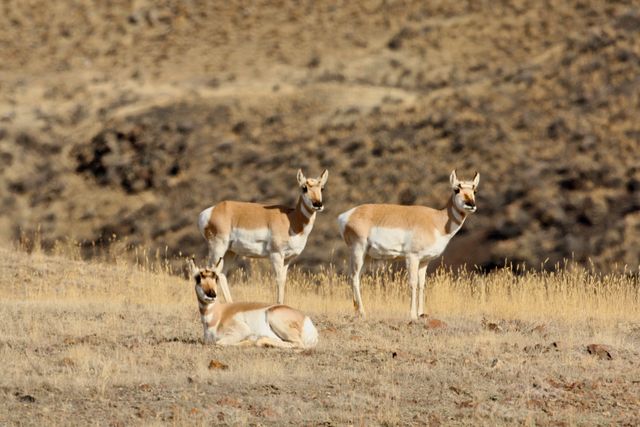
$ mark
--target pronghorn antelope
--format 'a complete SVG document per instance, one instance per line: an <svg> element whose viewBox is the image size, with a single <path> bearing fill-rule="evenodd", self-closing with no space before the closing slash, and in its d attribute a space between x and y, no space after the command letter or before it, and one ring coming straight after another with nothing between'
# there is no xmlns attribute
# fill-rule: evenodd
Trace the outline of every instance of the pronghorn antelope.
<svg viewBox="0 0 640 427"><path fill-rule="evenodd" d="M206 209L200 213L198 223L200 232L208 242L208 265L210 266L222 259L221 273L219 274L220 284L226 302L232 302L226 277L231 264L237 255L250 257L269 258L275 271L277 287L277 303L284 304L284 289L289 263L303 251L316 218L316 212L323 211L322 192L328 178L327 169L317 178L306 178L301 170L297 171L297 180L302 192L295 208L280 206L266 206L261 204L232 201L225 201Z"/></svg>
<svg viewBox="0 0 640 427"><path fill-rule="evenodd" d="M217 287L220 277L220 264L222 260L213 268L198 269L190 259L189 264L190 275L195 281L195 288L204 331L204 343L212 342L219 345L246 345L267 346L291 348L305 348L314 347L318 340L318 333L310 318L299 311L284 305L280 305L257 303L221 303L217 301Z"/></svg>
<svg viewBox="0 0 640 427"><path fill-rule="evenodd" d="M410 315L413 320L424 313L424 293L425 279L428 262L442 254L449 241L461 227L468 214L476 211L475 194L480 179L477 172L472 181L459 181L454 170L450 176L450 182L453 192L445 207L440 210L422 206L408 206L385 204L367 204L358 206L339 215L338 222L341 234L351 253L350 271L354 305L359 315L365 316L360 290L360 273L366 256L377 259L405 258L411 289L411 298ZM419 295L416 299L416 292L419 285Z"/></svg>

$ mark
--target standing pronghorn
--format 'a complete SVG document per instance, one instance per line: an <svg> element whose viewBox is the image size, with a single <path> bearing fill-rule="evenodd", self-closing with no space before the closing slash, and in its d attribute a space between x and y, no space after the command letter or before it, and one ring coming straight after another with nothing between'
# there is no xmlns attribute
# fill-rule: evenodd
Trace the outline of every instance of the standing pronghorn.
<svg viewBox="0 0 640 427"><path fill-rule="evenodd" d="M204 330L204 343L212 342L219 345L238 345L253 344L259 346L270 346L290 348L298 347L307 348L315 346L318 340L318 333L310 318L299 311L287 306L261 303L221 303L217 301L217 285L220 280L220 259L214 269L198 269L193 262L189 260L189 269L191 277L195 280L195 289Z"/></svg>
<svg viewBox="0 0 640 427"><path fill-rule="evenodd" d="M317 178L307 178L298 169L297 180L302 192L295 208L276 205L266 206L261 204L232 201L225 201L206 209L200 213L198 223L200 231L209 244L208 259L210 267L222 259L220 283L226 302L232 302L226 277L232 261L238 255L250 257L269 258L275 271L277 287L277 303L284 304L284 289L288 267L291 261L303 251L316 218L316 212L323 211L322 193L328 177L327 169Z"/></svg>
<svg viewBox="0 0 640 427"><path fill-rule="evenodd" d="M365 316L360 290L360 273L366 256L377 259L405 258L411 289L411 298L410 315L413 320L424 313L424 291L426 270L429 261L439 256L445 249L449 241L461 227L468 213L476 212L475 193L480 179L477 172L472 181L459 181L454 170L449 177L453 193L445 207L440 210L422 206L408 206L385 204L366 204L351 209L339 215L338 220L341 234L351 252L350 272L353 292L354 305L360 315ZM416 292L419 284L419 295L416 299Z"/></svg>

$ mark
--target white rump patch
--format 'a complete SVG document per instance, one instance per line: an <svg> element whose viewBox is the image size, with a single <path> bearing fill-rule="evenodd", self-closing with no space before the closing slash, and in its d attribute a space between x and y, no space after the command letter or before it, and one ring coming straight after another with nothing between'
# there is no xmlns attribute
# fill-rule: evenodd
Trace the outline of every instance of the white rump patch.
<svg viewBox="0 0 640 427"><path fill-rule="evenodd" d="M202 235L206 238L205 233L205 228L209 221L211 216L212 210L213 210L215 206L211 206L200 213L198 219L198 227Z"/></svg>
<svg viewBox="0 0 640 427"><path fill-rule="evenodd" d="M304 347L308 348L316 346L318 339L318 332L310 318L308 316L304 319L302 335L301 337Z"/></svg>
<svg viewBox="0 0 640 427"><path fill-rule="evenodd" d="M348 224L350 217L357 208L353 208L339 215L337 220L338 222L341 237L344 238L344 232L347 224Z"/></svg>

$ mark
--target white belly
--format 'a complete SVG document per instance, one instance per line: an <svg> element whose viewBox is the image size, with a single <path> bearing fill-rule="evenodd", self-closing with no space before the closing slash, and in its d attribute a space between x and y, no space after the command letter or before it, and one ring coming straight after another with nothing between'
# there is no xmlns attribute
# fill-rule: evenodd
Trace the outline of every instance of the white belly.
<svg viewBox="0 0 640 427"><path fill-rule="evenodd" d="M270 230L266 228L254 229L248 229L234 228L230 234L230 241L229 246L230 250L239 255L253 257L265 257L269 255L269 249L271 241L271 234Z"/></svg>
<svg viewBox="0 0 640 427"><path fill-rule="evenodd" d="M399 229L379 227L372 227L368 239L368 249L367 254L373 258L380 259L402 257L407 255L411 244L412 234L410 230Z"/></svg>
<svg viewBox="0 0 640 427"><path fill-rule="evenodd" d="M377 259L403 258L410 254L416 255L421 260L427 260L435 258L442 254L448 243L452 235L447 235L443 236L436 233L435 239L428 244L422 245L418 242L414 242L413 230L409 230L379 227L372 227L367 241L368 245L367 254L371 257Z"/></svg>
<svg viewBox="0 0 640 427"><path fill-rule="evenodd" d="M264 337L268 337L275 340L281 341L280 337L276 335L268 324L266 314L264 308L259 310L255 310L243 312L237 314L248 326L251 331L251 335L257 338Z"/></svg>

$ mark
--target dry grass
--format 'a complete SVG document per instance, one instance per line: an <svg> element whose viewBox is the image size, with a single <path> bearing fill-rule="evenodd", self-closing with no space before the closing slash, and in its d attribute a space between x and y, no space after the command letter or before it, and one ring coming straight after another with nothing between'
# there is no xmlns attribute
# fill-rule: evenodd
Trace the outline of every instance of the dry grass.
<svg viewBox="0 0 640 427"><path fill-rule="evenodd" d="M55 256L0 249L0 357L2 361L0 423L19 424L65 423L82 424L337 424L389 425L426 424L561 424L637 423L640 410L640 371L636 363L640 350L640 299L637 275L601 275L569 266L554 274L505 270L488 275L440 271L429 278L426 305L429 315L447 323L445 328L428 329L425 322L408 323L408 290L402 275L379 269L364 276L363 287L368 320L353 320L350 289L345 279L330 269L312 275L294 269L287 286L287 302L310 313L318 325L322 339L317 349L301 352L251 348L219 348L201 345L201 331L192 284L174 274L160 256L141 254L140 266L118 261L117 249L105 258L111 261L81 261L78 254L60 248ZM272 280L257 263L249 276L238 271L231 279L232 292L238 300L272 300ZM607 360L588 354L585 349L590 342L609 345L613 359ZM229 369L208 369L211 359L227 364Z"/></svg>

